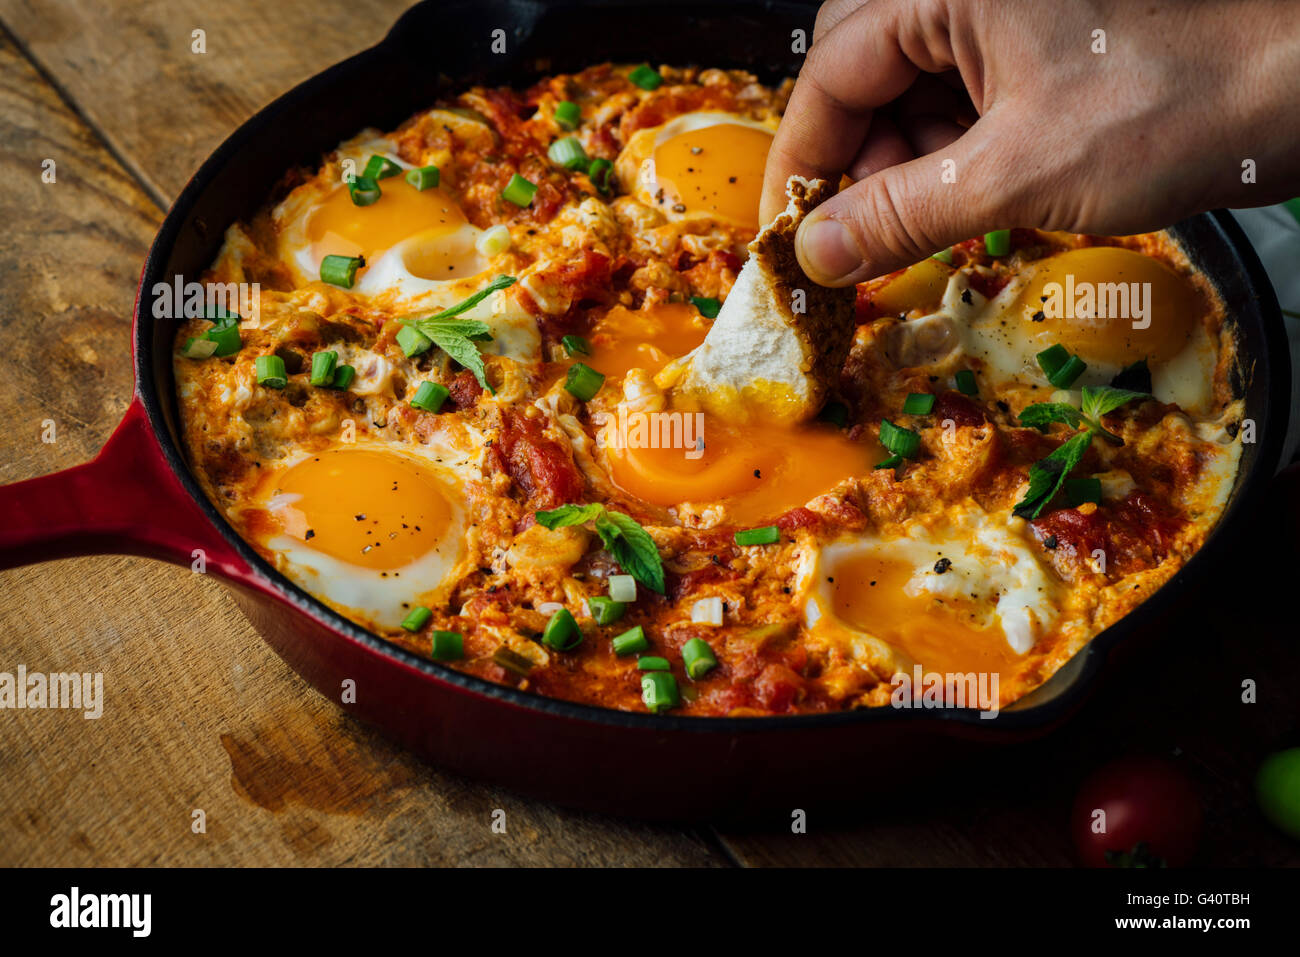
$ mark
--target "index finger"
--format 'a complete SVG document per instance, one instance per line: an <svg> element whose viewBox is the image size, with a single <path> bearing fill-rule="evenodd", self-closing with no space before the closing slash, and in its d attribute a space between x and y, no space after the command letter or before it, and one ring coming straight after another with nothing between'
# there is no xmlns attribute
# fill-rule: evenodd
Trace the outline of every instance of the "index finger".
<svg viewBox="0 0 1300 957"><path fill-rule="evenodd" d="M790 175L838 181L863 146L873 111L903 94L920 69L903 54L898 35L904 5L896 0L872 0L835 24L809 51L767 158L759 221L767 224L786 206L785 185Z"/></svg>

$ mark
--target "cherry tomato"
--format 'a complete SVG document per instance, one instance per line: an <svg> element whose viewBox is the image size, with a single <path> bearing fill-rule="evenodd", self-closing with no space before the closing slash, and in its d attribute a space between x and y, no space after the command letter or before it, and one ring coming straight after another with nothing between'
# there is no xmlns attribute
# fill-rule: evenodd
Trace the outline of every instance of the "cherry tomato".
<svg viewBox="0 0 1300 957"><path fill-rule="evenodd" d="M1175 764L1162 758L1135 755L1118 759L1100 768L1084 782L1075 800L1071 821L1073 838L1081 863L1091 867L1182 867L1191 861L1202 829L1202 808L1194 786L1184 772Z"/></svg>
<svg viewBox="0 0 1300 957"><path fill-rule="evenodd" d="M1300 747L1273 753L1261 764L1255 782L1257 800L1266 817L1281 830L1294 837L1300 838Z"/></svg>

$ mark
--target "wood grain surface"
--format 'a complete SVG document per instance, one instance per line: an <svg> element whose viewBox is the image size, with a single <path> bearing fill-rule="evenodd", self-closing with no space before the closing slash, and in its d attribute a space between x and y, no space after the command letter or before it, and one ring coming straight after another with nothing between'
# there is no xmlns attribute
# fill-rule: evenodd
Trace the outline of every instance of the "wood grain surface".
<svg viewBox="0 0 1300 957"><path fill-rule="evenodd" d="M1179 619L1067 728L1043 742L957 766L882 768L882 792L832 816L811 812L806 835L791 833L790 818L710 827L653 826L566 811L445 774L407 755L318 696L269 651L216 582L188 570L127 558L74 559L0 573L0 669L102 671L107 705L99 721L68 711L0 712L0 865L290 864L645 865L1063 865L1071 862L1066 821L1073 792L1088 769L1125 750L1178 751L1197 779L1209 821L1200 864L1300 864L1298 847L1267 826L1253 806L1249 780L1264 753L1296 742L1299 672L1294 623L1282 626L1283 564L1295 559L1266 518L1233 577L1188 600ZM300 80L379 39L406 5L399 0L274 4L249 0L0 0L0 168L9 187L0 196L0 353L8 358L0 384L0 482L16 481L86 460L101 446L131 395L128 326L137 273L162 211L210 150L257 108ZM1241 681L1258 681L1258 704L1241 703ZM56 183L41 182L42 162L56 161ZM192 53L194 29L205 30L206 54ZM53 419L57 441L42 442L43 422ZM194 811L204 812L206 833L193 831ZM491 828L503 810L505 833Z"/></svg>

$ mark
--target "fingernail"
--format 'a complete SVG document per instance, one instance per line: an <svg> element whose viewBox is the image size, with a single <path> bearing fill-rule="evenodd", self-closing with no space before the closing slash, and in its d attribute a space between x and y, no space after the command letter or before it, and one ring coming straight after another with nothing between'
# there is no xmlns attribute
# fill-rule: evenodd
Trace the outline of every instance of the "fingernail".
<svg viewBox="0 0 1300 957"><path fill-rule="evenodd" d="M849 230L839 222L826 216L807 223L799 232L797 253L802 267L814 280L825 283L837 281L858 269L862 264L863 258L855 240Z"/></svg>

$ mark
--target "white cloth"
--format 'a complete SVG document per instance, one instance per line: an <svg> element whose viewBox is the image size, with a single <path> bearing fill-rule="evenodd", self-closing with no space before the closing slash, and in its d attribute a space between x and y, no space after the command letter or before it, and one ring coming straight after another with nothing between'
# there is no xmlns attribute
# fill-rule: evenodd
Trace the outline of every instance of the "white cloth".
<svg viewBox="0 0 1300 957"><path fill-rule="evenodd" d="M1251 209L1233 210L1233 214L1249 238L1266 270L1275 290L1282 309L1300 314L1300 223L1284 205ZM1284 315L1291 358L1292 377L1291 416L1282 461L1283 466L1289 462L1300 446L1300 317Z"/></svg>

